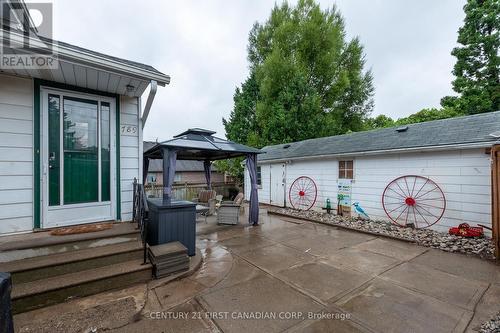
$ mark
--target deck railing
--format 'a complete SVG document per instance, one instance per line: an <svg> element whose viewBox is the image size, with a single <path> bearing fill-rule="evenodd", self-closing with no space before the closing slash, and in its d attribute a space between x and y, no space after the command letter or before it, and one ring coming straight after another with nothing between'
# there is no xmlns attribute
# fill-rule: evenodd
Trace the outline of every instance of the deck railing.
<svg viewBox="0 0 500 333"><path fill-rule="evenodd" d="M139 184L136 178L134 178L133 187L133 221L137 223L137 228L140 229L140 233L143 246L143 256L144 264L148 263L147 262L147 243L148 221L148 212L149 212L146 194L144 188L143 184Z"/></svg>

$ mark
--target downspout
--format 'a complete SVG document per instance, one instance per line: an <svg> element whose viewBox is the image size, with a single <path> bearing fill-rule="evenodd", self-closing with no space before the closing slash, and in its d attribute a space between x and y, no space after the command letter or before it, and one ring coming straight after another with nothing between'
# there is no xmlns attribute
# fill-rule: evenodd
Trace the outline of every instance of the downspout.
<svg viewBox="0 0 500 333"><path fill-rule="evenodd" d="M142 123L142 128L144 128L146 122L153 102L154 100L157 89L157 81L153 80L151 82L151 86L149 94L146 103L145 107L142 113L142 119L141 117Z"/></svg>

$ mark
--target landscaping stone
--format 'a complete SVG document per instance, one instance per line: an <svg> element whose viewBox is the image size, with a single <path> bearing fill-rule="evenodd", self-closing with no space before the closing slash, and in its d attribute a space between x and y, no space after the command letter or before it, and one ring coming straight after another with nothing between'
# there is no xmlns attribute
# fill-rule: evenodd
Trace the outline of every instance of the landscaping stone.
<svg viewBox="0 0 500 333"><path fill-rule="evenodd" d="M476 256L488 259L494 259L494 246L491 238L485 237L479 237L467 238L436 231L429 229L423 229L405 228L386 221L374 220L364 220L356 218L350 218L314 211L303 211L286 208L280 208L273 211L279 214L283 214L299 218L303 218L320 222L359 230L414 242L419 245L433 248L448 252L462 253Z"/></svg>
<svg viewBox="0 0 500 333"><path fill-rule="evenodd" d="M495 316L481 325L479 332L482 333L496 333L500 332L500 310Z"/></svg>

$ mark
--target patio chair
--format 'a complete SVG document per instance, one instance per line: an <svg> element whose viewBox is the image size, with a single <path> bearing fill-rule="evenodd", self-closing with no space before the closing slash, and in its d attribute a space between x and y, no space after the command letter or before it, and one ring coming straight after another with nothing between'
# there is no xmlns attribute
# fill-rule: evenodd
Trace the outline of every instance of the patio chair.
<svg viewBox="0 0 500 333"><path fill-rule="evenodd" d="M216 203L216 209L217 211L220 206L222 202L223 198L223 196L222 195L218 195L215 197Z"/></svg>
<svg viewBox="0 0 500 333"><path fill-rule="evenodd" d="M209 200L211 199L215 199L216 195L216 192L213 190L202 190L198 193L197 197L193 198L192 201L197 203L202 204L208 205Z"/></svg>
<svg viewBox="0 0 500 333"><path fill-rule="evenodd" d="M232 202L222 202L217 212L217 223L220 224L237 225L239 222L239 218L240 212L244 197L243 193L239 193Z"/></svg>
<svg viewBox="0 0 500 333"><path fill-rule="evenodd" d="M199 192L197 197L192 199L192 201L200 205L206 206L210 209L209 210L206 215L213 215L215 212L216 206L216 202L215 200L216 196L216 192L213 190L203 190Z"/></svg>

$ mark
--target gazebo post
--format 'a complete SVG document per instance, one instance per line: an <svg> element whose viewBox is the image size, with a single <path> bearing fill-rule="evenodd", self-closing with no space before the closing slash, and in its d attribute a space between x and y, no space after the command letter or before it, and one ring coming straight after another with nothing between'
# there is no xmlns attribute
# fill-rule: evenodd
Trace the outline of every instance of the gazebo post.
<svg viewBox="0 0 500 333"><path fill-rule="evenodd" d="M173 149L165 148L167 147L162 147L161 151L163 160L163 203L165 204L170 203L172 196L172 187L175 175L176 162L177 156L177 151Z"/></svg>
<svg viewBox="0 0 500 333"><path fill-rule="evenodd" d="M212 190L211 181L211 161L207 159L204 162L204 169L207 186L207 187L209 191Z"/></svg>
<svg viewBox="0 0 500 333"><path fill-rule="evenodd" d="M250 178L251 188L249 210L249 223L255 226L258 225L259 213L258 191L257 178L257 154L253 153L254 154L247 154L246 163L247 168L249 172Z"/></svg>

